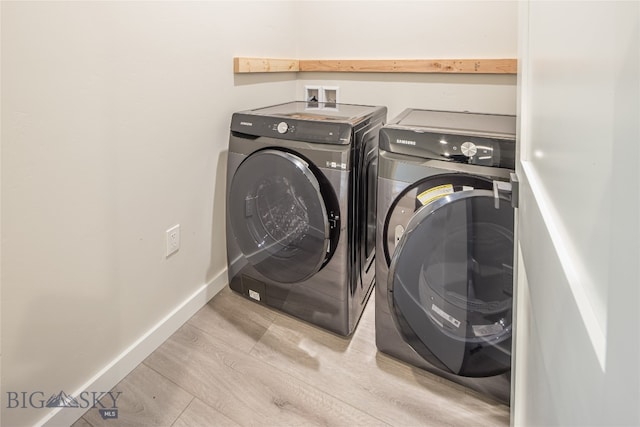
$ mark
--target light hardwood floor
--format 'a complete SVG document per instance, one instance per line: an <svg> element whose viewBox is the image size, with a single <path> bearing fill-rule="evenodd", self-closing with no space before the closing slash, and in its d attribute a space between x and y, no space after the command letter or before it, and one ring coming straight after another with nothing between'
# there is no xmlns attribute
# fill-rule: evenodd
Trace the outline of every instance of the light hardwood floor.
<svg viewBox="0 0 640 427"><path fill-rule="evenodd" d="M73 426L173 426L241 426L318 425L337 426L372 425L419 426L509 426L509 408L490 399L424 371L411 367L377 351L375 346L374 301L372 296L355 333L350 339L340 337L311 325L247 300L225 288L113 389L122 392L118 401L118 419L103 420L96 408L89 411Z"/></svg>

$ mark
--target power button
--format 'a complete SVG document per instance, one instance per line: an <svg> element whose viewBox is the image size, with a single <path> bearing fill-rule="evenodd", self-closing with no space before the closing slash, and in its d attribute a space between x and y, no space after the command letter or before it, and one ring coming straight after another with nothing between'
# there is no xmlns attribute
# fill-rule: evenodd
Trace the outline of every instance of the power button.
<svg viewBox="0 0 640 427"><path fill-rule="evenodd" d="M285 122L280 122L277 126L277 131L281 134L282 134L286 133L289 128L288 124Z"/></svg>

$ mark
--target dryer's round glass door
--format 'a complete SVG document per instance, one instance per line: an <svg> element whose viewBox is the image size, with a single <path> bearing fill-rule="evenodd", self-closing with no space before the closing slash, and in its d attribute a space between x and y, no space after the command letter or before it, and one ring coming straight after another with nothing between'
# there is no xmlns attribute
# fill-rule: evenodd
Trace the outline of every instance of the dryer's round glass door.
<svg viewBox="0 0 640 427"><path fill-rule="evenodd" d="M479 377L497 375L510 370L512 318L513 261L513 209L506 198L495 199L492 191L485 190L471 190L449 194L421 207L411 219L392 257L388 286L390 307L403 337L421 355L438 366L460 376Z"/></svg>
<svg viewBox="0 0 640 427"><path fill-rule="evenodd" d="M253 154L243 161L236 171L230 184L227 211L235 238L246 260L267 278L282 283L292 283L302 281L313 275L320 269L328 254L330 231L327 211L318 180L306 162L294 154L277 150L264 150Z"/></svg>

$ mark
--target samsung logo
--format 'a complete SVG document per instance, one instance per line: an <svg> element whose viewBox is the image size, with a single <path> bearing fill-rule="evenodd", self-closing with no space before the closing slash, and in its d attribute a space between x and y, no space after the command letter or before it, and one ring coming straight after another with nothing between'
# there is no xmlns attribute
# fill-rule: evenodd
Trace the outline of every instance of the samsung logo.
<svg viewBox="0 0 640 427"><path fill-rule="evenodd" d="M397 139L396 142L396 143L405 145L409 145L414 146L416 145L416 141L410 140L401 139Z"/></svg>
<svg viewBox="0 0 640 427"><path fill-rule="evenodd" d="M248 126L252 126L252 123L250 122L246 122L242 121L241 120L240 125Z"/></svg>

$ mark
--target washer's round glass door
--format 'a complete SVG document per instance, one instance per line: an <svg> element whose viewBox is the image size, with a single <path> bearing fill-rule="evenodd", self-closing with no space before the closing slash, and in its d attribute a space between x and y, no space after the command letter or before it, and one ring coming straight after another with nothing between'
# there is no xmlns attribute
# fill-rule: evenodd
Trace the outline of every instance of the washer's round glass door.
<svg viewBox="0 0 640 427"><path fill-rule="evenodd" d="M322 266L328 253L330 230L326 206L322 196L319 182L306 161L291 153L277 150L264 150L253 154L243 161L235 172L230 186L227 211L235 238L245 258L265 277L281 283L293 283L303 281L317 272Z"/></svg>
<svg viewBox="0 0 640 427"><path fill-rule="evenodd" d="M493 192L486 190L468 190L447 195L421 207L411 219L394 252L391 262L388 287L390 305L397 325L404 339L423 357L441 368L460 376L479 377L498 375L510 369L512 318L513 260L514 245L513 236L513 209L506 198L500 198L497 209Z"/></svg>

